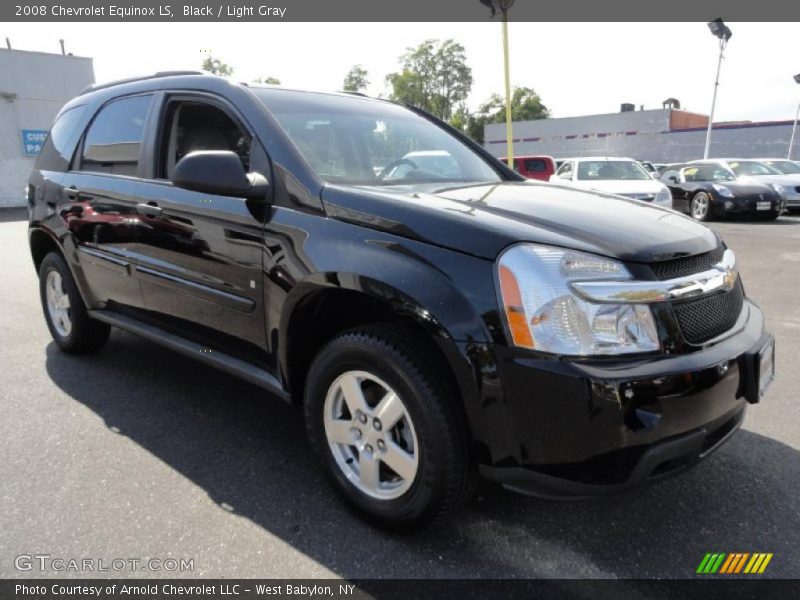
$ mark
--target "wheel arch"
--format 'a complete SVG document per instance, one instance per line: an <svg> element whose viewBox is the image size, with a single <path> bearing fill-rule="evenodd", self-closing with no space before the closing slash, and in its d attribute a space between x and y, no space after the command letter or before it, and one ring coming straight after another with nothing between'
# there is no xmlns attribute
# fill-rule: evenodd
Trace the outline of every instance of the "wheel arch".
<svg viewBox="0 0 800 600"><path fill-rule="evenodd" d="M305 376L314 357L325 344L339 333L362 326L384 324L399 328L418 343L424 344L428 354L436 363L436 367L446 377L457 399L457 407L471 440L476 440L476 428L480 428L477 418L480 402L479 384L471 358L453 336L449 325L436 317L421 303L392 285L365 277L339 273L326 273L297 284L287 299L282 315L279 337L279 361L283 379L294 400L299 402L305 388Z"/></svg>

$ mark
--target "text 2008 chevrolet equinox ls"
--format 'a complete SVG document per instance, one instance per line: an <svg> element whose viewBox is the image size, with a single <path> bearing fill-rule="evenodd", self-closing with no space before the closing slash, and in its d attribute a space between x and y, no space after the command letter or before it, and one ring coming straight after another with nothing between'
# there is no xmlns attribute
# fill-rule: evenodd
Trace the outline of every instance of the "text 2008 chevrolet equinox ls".
<svg viewBox="0 0 800 600"><path fill-rule="evenodd" d="M374 521L391 526L417 526L454 509L468 496L479 476L541 496L585 496L618 490L683 470L722 444L741 424L747 403L758 403L773 377L773 338L764 332L763 312L746 297L733 253L713 231L677 213L632 200L546 184L527 183L457 131L421 111L366 97L249 87L198 74L164 73L89 89L62 108L29 181L30 247L40 279L44 315L56 344L67 353L92 352L104 346L111 325L134 332L264 387L278 397L303 404L308 433L337 491Z"/></svg>

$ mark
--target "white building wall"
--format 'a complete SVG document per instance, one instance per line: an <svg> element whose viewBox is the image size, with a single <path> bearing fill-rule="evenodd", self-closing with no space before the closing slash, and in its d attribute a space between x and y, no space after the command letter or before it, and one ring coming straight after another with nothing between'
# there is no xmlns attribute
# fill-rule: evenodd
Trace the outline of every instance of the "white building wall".
<svg viewBox="0 0 800 600"><path fill-rule="evenodd" d="M624 156L660 163L678 162L702 158L707 128L669 130L669 110L654 110L591 116L519 122L513 123L514 155L549 155L557 158L577 156ZM729 125L717 124L712 131L710 157L786 157L793 121L780 121ZM496 157L506 156L505 123L487 125L484 130L485 148ZM800 142L795 142L792 159L800 160Z"/></svg>
<svg viewBox="0 0 800 600"><path fill-rule="evenodd" d="M53 120L62 106L86 87L94 82L92 58L68 56L57 54L0 49L0 207L24 205L24 188L36 157L26 156L23 150L22 130L49 130Z"/></svg>

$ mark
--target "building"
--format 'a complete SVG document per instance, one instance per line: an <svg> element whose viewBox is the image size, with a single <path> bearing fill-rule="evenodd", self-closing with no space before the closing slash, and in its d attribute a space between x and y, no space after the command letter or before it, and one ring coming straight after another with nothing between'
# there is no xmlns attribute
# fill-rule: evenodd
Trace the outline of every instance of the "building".
<svg viewBox="0 0 800 600"><path fill-rule="evenodd" d="M24 205L24 189L30 172L46 135L61 106L94 81L93 59L68 55L0 49L0 207Z"/></svg>
<svg viewBox="0 0 800 600"><path fill-rule="evenodd" d="M541 154L557 157L584 156L625 156L659 163L678 162L702 158L708 122L708 116L669 108L655 110L625 111L617 113L517 122L513 123L514 155ZM710 157L786 157L793 123L790 121L715 123L712 130ZM504 123L486 124L484 131L485 147L496 157L506 156L506 132ZM793 159L800 159L800 144L794 144Z"/></svg>

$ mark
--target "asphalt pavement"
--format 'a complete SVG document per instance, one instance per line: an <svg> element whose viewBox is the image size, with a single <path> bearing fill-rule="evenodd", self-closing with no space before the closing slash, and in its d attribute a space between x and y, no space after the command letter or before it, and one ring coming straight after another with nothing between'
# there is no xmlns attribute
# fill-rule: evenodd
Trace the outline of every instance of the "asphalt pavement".
<svg viewBox="0 0 800 600"><path fill-rule="evenodd" d="M503 578L510 577L690 577L706 552L771 552L775 555L764 576L800 578L800 363L800 216L767 223L712 223L736 252L747 293L760 304L777 339L777 379L764 403L750 407L742 430L713 456L682 476L615 496L575 502L549 502L489 487L450 521L416 535L390 535L370 528L344 507L331 491L305 438L301 412L254 387L129 334L115 330L106 348L91 357L72 357L56 350L42 317L36 277L28 251L24 211L2 209L0 219L0 577L116 576L183 577ZM35 554L67 559L160 558L192 559L194 570L181 572L120 570L103 573L16 569L15 557Z"/></svg>

